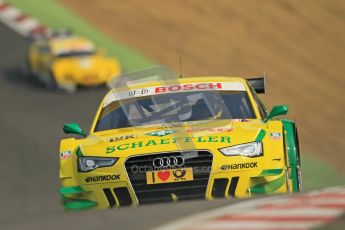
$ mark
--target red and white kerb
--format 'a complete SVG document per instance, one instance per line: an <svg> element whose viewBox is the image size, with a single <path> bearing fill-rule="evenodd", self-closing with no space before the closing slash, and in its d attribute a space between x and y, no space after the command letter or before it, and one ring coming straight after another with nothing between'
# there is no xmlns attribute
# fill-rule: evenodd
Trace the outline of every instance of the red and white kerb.
<svg viewBox="0 0 345 230"><path fill-rule="evenodd" d="M43 25L36 19L23 13L23 12L11 5L5 2L0 0L0 21L1 21L15 31L23 36L31 36L37 34L39 34L46 30L46 27Z"/></svg>
<svg viewBox="0 0 345 230"><path fill-rule="evenodd" d="M311 229L325 225L335 220L345 213L345 187L335 187L302 194L296 194L289 196L276 196L259 199L255 199L237 203L221 208L194 215L189 217L166 224L155 229L156 230L205 230L216 229L239 230L302 230Z"/></svg>

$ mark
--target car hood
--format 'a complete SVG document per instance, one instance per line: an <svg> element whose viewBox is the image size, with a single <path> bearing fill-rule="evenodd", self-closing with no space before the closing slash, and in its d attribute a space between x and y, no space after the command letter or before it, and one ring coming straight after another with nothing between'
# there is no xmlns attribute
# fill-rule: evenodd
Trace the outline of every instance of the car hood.
<svg viewBox="0 0 345 230"><path fill-rule="evenodd" d="M58 65L63 66L61 65L72 67L81 70L85 70L94 68L99 65L102 65L107 59L99 55L92 55L94 56L76 57L72 57L60 58L55 61L54 65Z"/></svg>
<svg viewBox="0 0 345 230"><path fill-rule="evenodd" d="M66 77L70 79L78 80L87 76L97 76L97 78L107 78L112 75L117 73L119 71L119 67L116 65L116 61L99 55L92 55L94 56L82 57L72 57L57 59L54 63L53 68L55 74Z"/></svg>
<svg viewBox="0 0 345 230"><path fill-rule="evenodd" d="M162 152L195 150L196 149L210 150L254 141L269 129L269 124L265 124L260 120L225 120L220 121L211 121L182 123L170 125L156 125L141 127L135 127L115 130L89 135L79 146L83 154L88 156L117 157L127 157L133 155L138 155Z"/></svg>

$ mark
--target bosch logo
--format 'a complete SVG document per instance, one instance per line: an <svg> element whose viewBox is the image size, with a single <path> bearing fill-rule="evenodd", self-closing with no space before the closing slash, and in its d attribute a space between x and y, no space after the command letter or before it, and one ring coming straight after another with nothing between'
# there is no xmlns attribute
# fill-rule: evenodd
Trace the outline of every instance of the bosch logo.
<svg viewBox="0 0 345 230"><path fill-rule="evenodd" d="M175 167L179 167L183 165L184 165L185 160L184 159L182 156L170 156L172 157L167 157L155 158L153 161L153 166L156 168L162 168Z"/></svg>
<svg viewBox="0 0 345 230"><path fill-rule="evenodd" d="M137 90L133 90L129 91L129 96L145 95L148 93L148 89L144 88L143 89Z"/></svg>

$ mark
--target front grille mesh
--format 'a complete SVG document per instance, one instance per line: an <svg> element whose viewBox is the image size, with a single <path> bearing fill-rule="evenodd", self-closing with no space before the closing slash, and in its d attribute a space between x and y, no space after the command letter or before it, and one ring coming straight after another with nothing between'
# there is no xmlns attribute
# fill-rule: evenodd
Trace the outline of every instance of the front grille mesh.
<svg viewBox="0 0 345 230"><path fill-rule="evenodd" d="M205 197L209 177L212 164L213 157L211 153L207 151L194 151L192 152L178 152L154 154L138 156L130 158L126 161L125 165L129 178L139 202L141 204L173 201L173 196L176 196L178 200L196 199ZM170 157L172 156L180 156L184 157L185 161L183 168L193 168L193 175L194 179L191 181L178 182L159 184L146 184L146 172L149 171L156 170L153 166L153 160L158 157Z"/></svg>

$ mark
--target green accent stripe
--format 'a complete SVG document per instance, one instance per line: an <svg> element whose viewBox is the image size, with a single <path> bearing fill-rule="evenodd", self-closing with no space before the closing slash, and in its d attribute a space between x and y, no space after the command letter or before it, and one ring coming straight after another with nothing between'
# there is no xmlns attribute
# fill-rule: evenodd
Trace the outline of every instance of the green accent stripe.
<svg viewBox="0 0 345 230"><path fill-rule="evenodd" d="M283 169L270 169L266 170L263 170L260 174L259 176L275 176L280 175L283 171Z"/></svg>
<svg viewBox="0 0 345 230"><path fill-rule="evenodd" d="M78 145L77 151L76 149L76 154L78 157L82 157L83 155L83 154L80 147Z"/></svg>
<svg viewBox="0 0 345 230"><path fill-rule="evenodd" d="M284 132L285 137L287 150L289 161L289 167L293 168L299 165L298 153L297 152L295 140L295 126L294 122L288 120L282 119L282 121L285 133Z"/></svg>
<svg viewBox="0 0 345 230"><path fill-rule="evenodd" d="M260 141L261 142L264 138L266 134L266 131L262 129L261 129L258 135L257 136L255 141L259 141L258 142Z"/></svg>
<svg viewBox="0 0 345 230"><path fill-rule="evenodd" d="M81 209L85 209L93 207L97 205L97 202L93 201L85 200L73 200L75 201L68 202L63 204L65 208L75 210Z"/></svg>
<svg viewBox="0 0 345 230"><path fill-rule="evenodd" d="M289 163L289 167L291 168L291 173L289 176L292 181L292 190L295 192L299 191L298 178L297 171L297 167L299 167L300 163L299 155L298 153L296 140L295 133L295 123L292 121L284 119L282 119L282 122L284 129L285 144L286 146Z"/></svg>
<svg viewBox="0 0 345 230"><path fill-rule="evenodd" d="M65 195L69 195L87 192L81 187L79 186L74 186L72 187L64 187L59 189L60 194L62 199L63 205L66 209L71 209L73 210L90 208L97 205L97 202L88 200L75 199L67 197L65 197Z"/></svg>
<svg viewBox="0 0 345 230"><path fill-rule="evenodd" d="M65 195L80 193L86 192L82 189L83 188L79 186L75 186L73 187L64 187L59 189L60 194Z"/></svg>
<svg viewBox="0 0 345 230"><path fill-rule="evenodd" d="M291 179L293 183L292 184L293 192L297 192L299 191L298 184L298 178L297 171L297 167L295 167L291 169L291 173L290 178Z"/></svg>
<svg viewBox="0 0 345 230"><path fill-rule="evenodd" d="M285 179L286 179L285 175L282 175L282 176L275 180L261 184L259 184L249 188L248 190L252 193L259 193L263 194L266 193L270 193L274 192L278 189L285 183Z"/></svg>

